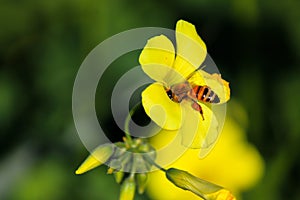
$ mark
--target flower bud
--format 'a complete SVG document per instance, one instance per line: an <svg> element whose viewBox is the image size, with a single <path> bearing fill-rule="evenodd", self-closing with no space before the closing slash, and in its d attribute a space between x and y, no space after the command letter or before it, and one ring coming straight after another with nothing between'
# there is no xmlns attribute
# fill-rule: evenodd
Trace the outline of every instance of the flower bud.
<svg viewBox="0 0 300 200"><path fill-rule="evenodd" d="M99 146L98 146L87 158L80 166L76 171L75 173L78 174L82 174L94 168L99 166L108 160L112 155L114 151L114 146L111 144L104 144Z"/></svg>
<svg viewBox="0 0 300 200"><path fill-rule="evenodd" d="M138 187L138 192L139 194L143 194L145 190L147 179L147 174L145 173L140 173L136 174L136 175Z"/></svg>
<svg viewBox="0 0 300 200"><path fill-rule="evenodd" d="M114 174L115 179L118 184L120 184L123 179L124 175L124 172L122 171L116 171Z"/></svg>
<svg viewBox="0 0 300 200"><path fill-rule="evenodd" d="M143 143L141 144L140 144L138 149L139 149L140 152L149 152L151 150L149 144L147 143Z"/></svg>
<svg viewBox="0 0 300 200"><path fill-rule="evenodd" d="M132 200L134 199L136 184L133 176L130 176L126 179L125 179L121 186L120 197L119 199L122 200Z"/></svg>
<svg viewBox="0 0 300 200"><path fill-rule="evenodd" d="M116 170L113 168L109 167L107 171L107 174L111 174Z"/></svg>
<svg viewBox="0 0 300 200"><path fill-rule="evenodd" d="M166 171L166 175L169 180L178 187L184 189L184 190L188 190L201 197L204 199L209 200L235 200L236 198L227 190L222 187L206 181L194 176L189 173L185 171L180 170L173 168L171 168Z"/></svg>

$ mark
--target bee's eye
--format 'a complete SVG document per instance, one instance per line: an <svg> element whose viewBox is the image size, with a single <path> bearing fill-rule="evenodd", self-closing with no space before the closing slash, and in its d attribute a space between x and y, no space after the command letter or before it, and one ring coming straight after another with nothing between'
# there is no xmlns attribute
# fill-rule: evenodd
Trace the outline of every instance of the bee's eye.
<svg viewBox="0 0 300 200"><path fill-rule="evenodd" d="M170 99L173 100L173 93L170 89L166 91L167 94Z"/></svg>

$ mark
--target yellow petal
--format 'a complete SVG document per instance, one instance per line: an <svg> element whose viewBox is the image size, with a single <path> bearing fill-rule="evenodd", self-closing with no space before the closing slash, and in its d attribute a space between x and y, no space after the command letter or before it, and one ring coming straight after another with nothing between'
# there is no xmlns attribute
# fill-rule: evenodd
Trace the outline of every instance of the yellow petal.
<svg viewBox="0 0 300 200"><path fill-rule="evenodd" d="M154 136L150 138L150 142L152 146L156 149L156 157L155 162L164 168L168 168L169 165L179 159L179 158L189 149L181 144L182 139L181 137L180 130L171 130L173 131L162 129L161 131Z"/></svg>
<svg viewBox="0 0 300 200"><path fill-rule="evenodd" d="M220 103L224 103L228 101L230 98L230 92L229 83L223 79L222 79L220 74L215 74L217 73L211 74L210 74L202 70L200 70L195 73L194 74L189 80L192 86L199 85L201 86L206 85L210 87L218 96L220 100Z"/></svg>
<svg viewBox="0 0 300 200"><path fill-rule="evenodd" d="M180 132L182 136L182 144L190 148L201 148L200 155L201 158L206 156L214 145L216 141L219 134L218 126L218 122L214 114L211 109L204 104L200 104L203 111L204 121L200 115L199 111L194 110L191 105L193 103L186 101L181 103L184 108L184 118L186 119L182 125Z"/></svg>
<svg viewBox="0 0 300 200"><path fill-rule="evenodd" d="M80 166L76 171L75 173L78 174L82 174L86 172L99 166L108 160L113 153L113 145L111 144L106 144L98 146L94 151L93 151L91 155L87 157L87 158Z"/></svg>
<svg viewBox="0 0 300 200"><path fill-rule="evenodd" d="M157 125L165 129L172 130L176 130L180 128L182 120L182 112L180 104L173 101L169 99L163 86L164 85L162 85L158 83L154 83L147 87L142 93L142 103L146 113Z"/></svg>
<svg viewBox="0 0 300 200"><path fill-rule="evenodd" d="M174 65L174 69L179 72L179 73L185 77L186 77L190 74L202 64L206 57L207 52L205 43L202 40L199 35L198 35L194 25L183 20L179 20L176 25L176 54L177 54Z"/></svg>
<svg viewBox="0 0 300 200"><path fill-rule="evenodd" d="M175 57L175 52L174 47L172 43L166 36L162 35L149 39L146 45L142 51L139 58L139 61L141 65L144 72L150 77L154 80L159 82L164 83L166 82L165 78L168 74L172 67Z"/></svg>

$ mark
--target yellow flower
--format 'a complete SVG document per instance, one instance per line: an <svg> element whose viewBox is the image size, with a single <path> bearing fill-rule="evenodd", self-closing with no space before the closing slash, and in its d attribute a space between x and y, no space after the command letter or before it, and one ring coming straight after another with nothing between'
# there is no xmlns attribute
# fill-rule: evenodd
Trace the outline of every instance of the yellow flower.
<svg viewBox="0 0 300 200"><path fill-rule="evenodd" d="M237 196L241 192L253 186L259 179L262 175L264 166L263 161L259 153L254 146L248 143L245 138L245 132L241 126L233 119L231 115L229 115L225 122L224 128L216 145L209 155L203 159L195 159L195 156L197 156L198 152L192 149L187 150L181 157L169 166L165 167L166 168L172 167L185 170L197 177L216 184L226 188L233 192ZM178 200L185 199L194 200L199 199L196 195L178 188L165 178L165 174L160 171L149 173L147 191L151 199ZM157 150L169 143L176 133L172 133L164 130L164 134L159 134L152 139L152 144ZM241 120L246 119L242 107L235 105L233 112L240 114L235 117ZM170 152L165 153L167 154L160 155L162 160L168 158ZM175 145L171 151L175 154L178 149ZM231 110L229 104L229 113Z"/></svg>
<svg viewBox="0 0 300 200"><path fill-rule="evenodd" d="M164 129L171 130L180 130L183 145L192 148L210 148L218 136L218 123L215 115L211 110L210 105L197 100L197 97L191 98L190 92L193 87L198 86L209 86L219 99L219 103L223 103L229 100L230 95L229 84L218 74L210 74L202 70L197 70L206 58L207 53L205 44L197 33L194 25L183 20L179 20L176 25L176 54L173 44L166 36L162 35L149 39L140 56L139 61L144 72L156 82L147 87L142 93L142 103L146 113L155 123ZM186 96L178 98L178 94L172 101L166 90L170 90L176 86L178 90L184 88ZM198 110L191 106L199 106ZM202 107L203 115L200 112Z"/></svg>

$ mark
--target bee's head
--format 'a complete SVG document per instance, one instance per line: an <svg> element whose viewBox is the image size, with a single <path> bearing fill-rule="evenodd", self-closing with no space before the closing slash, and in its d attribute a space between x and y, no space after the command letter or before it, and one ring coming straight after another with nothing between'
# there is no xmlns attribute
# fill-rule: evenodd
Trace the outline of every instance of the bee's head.
<svg viewBox="0 0 300 200"><path fill-rule="evenodd" d="M171 89L166 89L166 92L168 96L171 100L174 100L174 94Z"/></svg>

